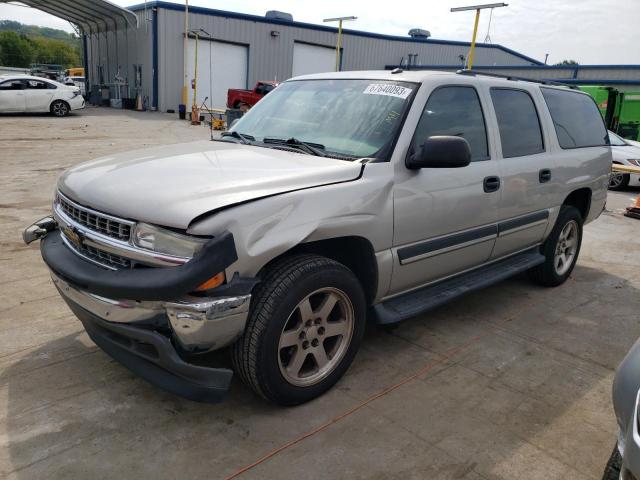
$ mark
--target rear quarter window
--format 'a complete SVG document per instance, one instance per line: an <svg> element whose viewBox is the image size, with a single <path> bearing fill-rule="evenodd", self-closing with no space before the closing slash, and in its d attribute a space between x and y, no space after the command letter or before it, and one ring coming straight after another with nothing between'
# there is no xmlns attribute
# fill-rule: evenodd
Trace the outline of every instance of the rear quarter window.
<svg viewBox="0 0 640 480"><path fill-rule="evenodd" d="M591 97L585 94L573 91L542 87L541 91L551 115L560 147L564 149L581 148L586 147L608 145L608 137L603 120L595 103Z"/></svg>

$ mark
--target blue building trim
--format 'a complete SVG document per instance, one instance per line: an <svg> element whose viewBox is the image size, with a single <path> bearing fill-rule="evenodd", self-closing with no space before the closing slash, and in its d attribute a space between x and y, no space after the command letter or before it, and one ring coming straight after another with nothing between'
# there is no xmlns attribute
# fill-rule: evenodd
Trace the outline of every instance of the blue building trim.
<svg viewBox="0 0 640 480"><path fill-rule="evenodd" d="M90 83L88 61L88 47L87 34L83 33L82 37L83 41L83 63L85 75L85 96L89 99L90 90L90 86L89 88Z"/></svg>
<svg viewBox="0 0 640 480"><path fill-rule="evenodd" d="M545 78L541 80L557 83L563 83L569 85L640 85L640 74L638 79L613 79L609 78L593 79L586 79L578 78L578 71L592 69L601 70L605 69L610 70L623 70L636 69L640 71L640 65L594 65L574 66L570 65L565 67L555 66L475 66L474 70L507 70L514 71L514 79L519 78L523 80L527 80L526 78L517 76L517 71L523 71L526 76L526 70L541 70L546 71L563 70L572 70L571 74L572 78ZM421 66L414 66L409 69L415 71L426 70L460 70L460 65L423 65ZM389 70L396 68L404 68L398 65L386 65L384 69Z"/></svg>
<svg viewBox="0 0 640 480"><path fill-rule="evenodd" d="M194 6L189 6L189 12L199 14L278 25L284 25L293 27L332 33L337 33L337 28L333 27L313 24L304 22L288 21L260 16ZM343 33L349 35L393 41L399 41L425 44L444 45L449 45L470 47L470 42L434 39L422 39L390 35L347 29L343 29ZM184 5L162 1L151 1L146 4L137 4L126 8L132 11L138 11L151 8L161 8L175 11L184 12ZM539 61L501 45L495 44L476 43L476 48L484 48L497 49L522 59L535 65L545 65Z"/></svg>
<svg viewBox="0 0 640 480"><path fill-rule="evenodd" d="M631 70L635 69L640 70L640 65L633 65L627 64L625 65L567 65L563 66L539 65L533 65L529 66L525 65L474 65L474 69L493 70L520 70L532 68L546 70L596 70ZM461 69L462 65L420 65L411 67L412 70L454 69ZM398 65L386 65L385 69L389 70L401 67Z"/></svg>
<svg viewBox="0 0 640 480"><path fill-rule="evenodd" d="M158 109L158 19L157 17L158 13L156 8L152 8L152 15L152 99L151 104L153 109Z"/></svg>

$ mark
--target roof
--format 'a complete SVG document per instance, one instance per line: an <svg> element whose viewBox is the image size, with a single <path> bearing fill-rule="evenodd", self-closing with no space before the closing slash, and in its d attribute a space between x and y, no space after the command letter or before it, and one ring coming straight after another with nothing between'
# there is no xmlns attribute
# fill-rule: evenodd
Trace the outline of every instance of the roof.
<svg viewBox="0 0 640 480"><path fill-rule="evenodd" d="M493 85L513 86L515 81L520 85L524 84L540 86L541 84L545 86L566 89L567 85L560 85L555 82L487 74L462 70L456 72L431 70L400 70L395 73L388 70L374 70L372 71L347 71L312 74L295 77L286 81L333 79L344 79L380 81L394 81L414 83L425 83L435 79L440 80L444 79L448 82L473 84L480 83L487 83Z"/></svg>
<svg viewBox="0 0 640 480"><path fill-rule="evenodd" d="M123 29L128 26L137 27L137 16L131 11L105 0L20 0L20 3L45 12L57 17L68 21L77 26L84 32L89 33L111 31ZM0 0L1 4L10 0Z"/></svg>
<svg viewBox="0 0 640 480"><path fill-rule="evenodd" d="M271 24L282 25L319 31L337 33L338 29L334 27L303 22L291 21L281 19L208 8L203 7L189 6L189 12L199 14ZM390 35L342 28L342 34L393 41L398 41L438 45L450 45L470 47L469 42L436 39L430 38L429 39ZM152 8L159 8L176 11L184 12L184 4L161 1L150 1L145 4L137 4L127 8L132 11L137 11ZM476 42L476 48L484 48L501 50L535 65L544 65L539 61L503 46L498 44L489 44Z"/></svg>

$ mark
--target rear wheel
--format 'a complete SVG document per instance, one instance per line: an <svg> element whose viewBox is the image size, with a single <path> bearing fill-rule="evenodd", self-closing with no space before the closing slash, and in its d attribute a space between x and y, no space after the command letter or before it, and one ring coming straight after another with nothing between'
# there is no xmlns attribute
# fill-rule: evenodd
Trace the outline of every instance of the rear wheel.
<svg viewBox="0 0 640 480"><path fill-rule="evenodd" d="M55 100L51 105L50 110L52 114L58 117L63 117L69 114L70 108L66 101L60 100Z"/></svg>
<svg viewBox="0 0 640 480"><path fill-rule="evenodd" d="M630 181L630 175L628 174L616 172L612 172L610 175L609 184L609 189L615 191L624 190L628 185Z"/></svg>
<svg viewBox="0 0 640 480"><path fill-rule="evenodd" d="M574 206L562 205L555 226L540 250L545 257L545 262L530 270L531 277L538 283L545 286L557 286L563 283L570 276L578 257L581 245L583 220L579 211Z"/></svg>
<svg viewBox="0 0 640 480"><path fill-rule="evenodd" d="M253 295L251 312L244 335L232 346L232 358L235 370L246 384L266 399L284 405L295 405L311 400L331 388L346 371L354 358L362 338L365 322L365 297L359 282L351 270L339 263L321 256L304 254L285 258L271 266Z"/></svg>

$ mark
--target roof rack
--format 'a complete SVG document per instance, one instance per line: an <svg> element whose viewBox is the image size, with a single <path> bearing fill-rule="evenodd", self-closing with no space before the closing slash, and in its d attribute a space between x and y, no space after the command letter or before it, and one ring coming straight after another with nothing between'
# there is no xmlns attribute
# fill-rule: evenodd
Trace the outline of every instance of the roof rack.
<svg viewBox="0 0 640 480"><path fill-rule="evenodd" d="M556 81L532 79L528 78L520 77L509 75L505 75L493 73L489 73L473 71L468 69L461 69L456 71L456 74L474 76L479 75L491 77L500 78L508 80L519 81L524 81L542 84L547 85L560 86L567 87L571 89L578 89L578 87L574 85L571 85Z"/></svg>

